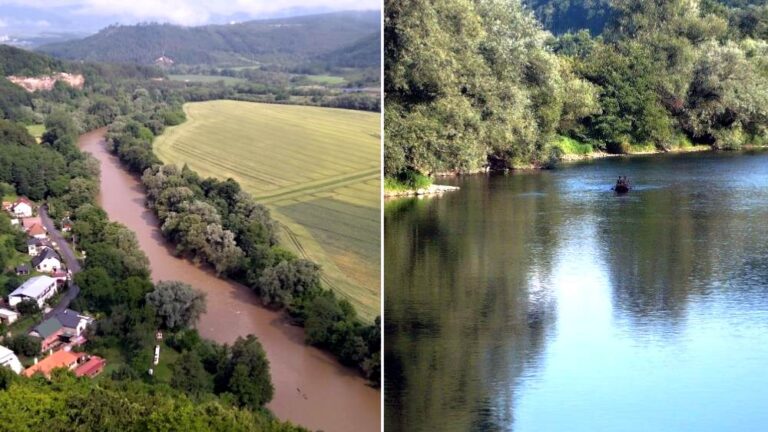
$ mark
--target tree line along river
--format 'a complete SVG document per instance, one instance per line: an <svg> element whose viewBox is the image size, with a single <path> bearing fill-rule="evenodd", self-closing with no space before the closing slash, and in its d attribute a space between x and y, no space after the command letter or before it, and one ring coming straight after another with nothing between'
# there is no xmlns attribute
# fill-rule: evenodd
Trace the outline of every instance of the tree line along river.
<svg viewBox="0 0 768 432"><path fill-rule="evenodd" d="M118 159L106 150L104 138L106 127L82 135L79 139L80 149L93 155L101 164L100 188L99 202L112 220L122 223L135 232L141 247L149 259L154 281L177 280L188 283L207 294L207 312L201 317L198 327L201 336L222 343L231 343L239 336L254 334L259 338L268 356L276 396L268 406L278 417L310 428L331 431L374 431L380 428L380 392L368 386L356 371L342 366L331 355L304 344L303 329L289 325L280 312L274 312L261 307L256 296L245 286L216 277L213 272L173 255L174 246L162 236L157 218L145 205L144 189L139 179L122 168Z"/></svg>

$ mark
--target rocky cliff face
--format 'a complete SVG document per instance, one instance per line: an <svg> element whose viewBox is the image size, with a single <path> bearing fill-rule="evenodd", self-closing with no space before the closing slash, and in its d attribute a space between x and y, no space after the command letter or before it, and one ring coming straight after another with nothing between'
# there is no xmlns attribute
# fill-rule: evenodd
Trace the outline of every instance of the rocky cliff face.
<svg viewBox="0 0 768 432"><path fill-rule="evenodd" d="M77 89L82 89L85 82L84 76L80 74L57 73L47 76L34 77L14 76L7 76L8 80L30 92L41 90L52 90L56 82L61 81Z"/></svg>

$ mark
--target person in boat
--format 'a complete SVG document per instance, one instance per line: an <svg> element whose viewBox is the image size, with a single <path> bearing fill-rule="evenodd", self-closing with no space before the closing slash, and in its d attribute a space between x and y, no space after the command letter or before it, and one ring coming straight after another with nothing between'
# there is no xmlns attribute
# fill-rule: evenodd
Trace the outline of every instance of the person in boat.
<svg viewBox="0 0 768 432"><path fill-rule="evenodd" d="M619 176L615 185L614 190L618 192L625 192L629 190L629 183L627 177L628 176Z"/></svg>

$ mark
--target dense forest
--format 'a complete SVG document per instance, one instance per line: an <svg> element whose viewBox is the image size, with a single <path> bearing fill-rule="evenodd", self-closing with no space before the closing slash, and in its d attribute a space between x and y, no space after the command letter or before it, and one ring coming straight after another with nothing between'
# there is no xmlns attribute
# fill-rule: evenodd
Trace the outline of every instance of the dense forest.
<svg viewBox="0 0 768 432"><path fill-rule="evenodd" d="M703 144L720 150L766 144L768 112L768 6L759 1L669 0L658 2L635 0L585 1L531 1L527 7L518 0L433 1L429 0L386 1L385 16L385 172L389 178L411 181L423 174L552 165L568 153L667 151Z"/></svg>
<svg viewBox="0 0 768 432"><path fill-rule="evenodd" d="M167 24L145 24L129 26L111 26L88 38L41 46L39 50L61 58L91 61L151 65L161 56L165 56L180 64L235 65L250 66L279 63L295 65L321 59L341 63L347 60L347 56L332 56L333 52L339 50L348 51L359 50L361 42L380 32L380 11L375 11L361 12L343 12L278 19L251 21L228 25L212 25L196 27L185 27ZM375 45L375 52L379 53L379 45ZM376 56L376 65L380 59Z"/></svg>

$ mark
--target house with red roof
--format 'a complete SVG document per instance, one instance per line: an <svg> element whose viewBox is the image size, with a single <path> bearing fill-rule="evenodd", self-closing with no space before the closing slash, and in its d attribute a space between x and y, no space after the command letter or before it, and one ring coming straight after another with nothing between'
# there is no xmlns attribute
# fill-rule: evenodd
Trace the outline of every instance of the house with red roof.
<svg viewBox="0 0 768 432"><path fill-rule="evenodd" d="M30 228L26 230L29 236L36 239L43 240L47 238L47 230L40 224L33 224Z"/></svg>
<svg viewBox="0 0 768 432"><path fill-rule="evenodd" d="M101 373L106 365L106 360L100 357L87 354L88 353L78 353L70 351L62 350L56 352L33 365L22 372L24 376L30 377L38 373L43 374L46 378L50 378L53 371L57 369L65 369L73 371L76 376L93 378Z"/></svg>

